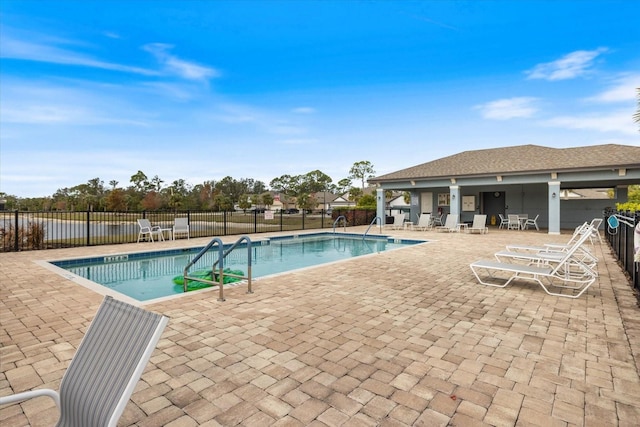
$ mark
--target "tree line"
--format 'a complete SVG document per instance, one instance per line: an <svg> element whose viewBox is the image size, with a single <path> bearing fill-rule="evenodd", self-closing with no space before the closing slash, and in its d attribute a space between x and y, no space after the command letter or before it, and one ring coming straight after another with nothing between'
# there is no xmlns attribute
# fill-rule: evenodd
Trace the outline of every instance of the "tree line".
<svg viewBox="0 0 640 427"><path fill-rule="evenodd" d="M313 209L320 201L314 199L314 194L321 192L336 194L348 193L351 199L357 201L363 196L366 180L374 176L375 172L370 161L357 161L350 169L347 177L334 183L331 177L318 169L301 175L290 175L286 174L271 180L268 185L261 181L250 178L235 178L228 176L218 181L212 180L194 185L189 184L183 179L178 179L166 185L164 180L157 176L150 178L141 170L131 176L129 185L123 186L116 180L110 180L107 187L101 178L94 178L85 183L68 188L60 188L52 195L47 197L25 198L0 192L0 198L5 199L5 209L10 210L49 211L53 210L66 211L198 210L231 211L237 206L241 209L248 209L254 206L271 206L274 201L274 194L302 209ZM352 184L359 183L359 187Z"/></svg>

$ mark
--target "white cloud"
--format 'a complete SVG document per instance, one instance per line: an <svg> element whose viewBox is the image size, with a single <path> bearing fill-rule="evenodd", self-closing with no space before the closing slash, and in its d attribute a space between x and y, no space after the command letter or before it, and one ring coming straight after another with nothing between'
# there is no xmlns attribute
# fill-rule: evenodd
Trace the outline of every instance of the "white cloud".
<svg viewBox="0 0 640 427"><path fill-rule="evenodd" d="M300 107L292 109L292 112L298 114L312 114L316 112L316 111L314 108L310 107Z"/></svg>
<svg viewBox="0 0 640 427"><path fill-rule="evenodd" d="M63 48L53 45L41 42L24 41L13 38L9 35L4 35L0 40L0 57L6 58L59 64L89 67L145 75L157 75L157 72L151 70L108 62L100 61L85 55Z"/></svg>
<svg viewBox="0 0 640 427"><path fill-rule="evenodd" d="M640 74L623 74L613 81L613 84L606 90L592 97L587 98L588 101L608 103L619 102L634 101L637 96L637 92L640 87Z"/></svg>
<svg viewBox="0 0 640 427"><path fill-rule="evenodd" d="M204 80L215 77L217 77L221 74L216 70L212 68L202 66L195 63L182 60L175 56L168 53L173 47L172 45L157 43L153 43L143 46L143 49L153 54L157 59L165 68L167 72L174 74L186 79L193 80Z"/></svg>
<svg viewBox="0 0 640 427"><path fill-rule="evenodd" d="M288 139L280 141L280 143L287 145L309 145L314 144L318 142L316 139Z"/></svg>
<svg viewBox="0 0 640 427"><path fill-rule="evenodd" d="M538 111L534 104L537 100L537 98L531 97L516 97L514 98L500 99L476 106L473 108L479 110L482 116L487 119L502 120L506 120L516 118L528 118L533 116Z"/></svg>
<svg viewBox="0 0 640 427"><path fill-rule="evenodd" d="M6 79L2 84L2 101L0 105L0 116L3 124L12 123L54 125L66 124L83 126L87 125L110 124L145 126L148 114L140 112L117 96L117 89L111 85L106 89L97 85L90 85L85 88L66 86L62 86L39 82L26 82L16 79Z"/></svg>
<svg viewBox="0 0 640 427"><path fill-rule="evenodd" d="M633 120L633 111L625 109L605 114L594 114L575 116L560 116L541 122L542 124L547 126L571 129L589 130L601 132L609 132L620 133L630 135L638 135L637 125Z"/></svg>
<svg viewBox="0 0 640 427"><path fill-rule="evenodd" d="M551 62L538 64L532 69L525 72L529 79L541 79L553 81L558 80L572 79L578 77L587 73L589 68L593 65L594 61L598 56L607 51L607 48L597 48L599 49L589 51L581 50L572 52L557 60Z"/></svg>

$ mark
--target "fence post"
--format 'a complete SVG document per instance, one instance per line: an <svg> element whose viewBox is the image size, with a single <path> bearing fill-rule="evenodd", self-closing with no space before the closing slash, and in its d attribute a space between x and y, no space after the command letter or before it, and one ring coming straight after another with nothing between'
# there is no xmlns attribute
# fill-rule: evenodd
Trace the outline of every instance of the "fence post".
<svg viewBox="0 0 640 427"><path fill-rule="evenodd" d="M90 246L90 210L87 210L86 223L86 246Z"/></svg>
<svg viewBox="0 0 640 427"><path fill-rule="evenodd" d="M14 250L16 253L19 249L19 231L18 227L19 217L19 213L18 209L15 210L14 219Z"/></svg>

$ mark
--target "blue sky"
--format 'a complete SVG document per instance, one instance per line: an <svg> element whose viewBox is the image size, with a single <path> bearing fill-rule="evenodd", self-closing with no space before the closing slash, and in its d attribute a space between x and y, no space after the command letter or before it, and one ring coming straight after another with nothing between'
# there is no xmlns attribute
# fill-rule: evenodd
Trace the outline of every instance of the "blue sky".
<svg viewBox="0 0 640 427"><path fill-rule="evenodd" d="M640 145L640 133L632 118L637 106L636 88L640 87L640 1L271 1L55 1L1 0L0 9L0 192L25 197L49 196L61 188L82 184L95 177L127 187L131 176L141 169L150 179L157 175L167 185L180 178L193 185L230 176L269 181L284 174L299 175L318 169L340 181L356 161L369 160L380 175L464 151L524 144L564 147L613 143Z"/></svg>

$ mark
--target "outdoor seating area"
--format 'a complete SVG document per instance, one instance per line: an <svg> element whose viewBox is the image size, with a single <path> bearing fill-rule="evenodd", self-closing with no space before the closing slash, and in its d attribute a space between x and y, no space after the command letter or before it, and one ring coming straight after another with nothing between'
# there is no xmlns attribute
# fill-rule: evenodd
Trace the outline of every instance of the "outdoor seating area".
<svg viewBox="0 0 640 427"><path fill-rule="evenodd" d="M598 276L597 269L597 257L585 245L592 237L595 230L589 223L585 223L581 226L577 227L572 237L568 243L563 245L551 244L540 246L530 246L507 244L507 250L498 251L494 254L495 260L482 260L471 263L470 268L480 284L496 287L505 287L516 280L525 280L532 281L540 285L547 294L561 297L578 298L594 283Z"/></svg>
<svg viewBox="0 0 640 427"><path fill-rule="evenodd" d="M141 241L147 241L154 242L154 234L157 241L164 241L165 237L164 236L165 232L172 233L172 228L163 228L158 225L152 225L148 219L138 219L139 233L138 232L137 244ZM170 235L170 241L172 238Z"/></svg>
<svg viewBox="0 0 640 427"><path fill-rule="evenodd" d="M441 233L431 229L384 230L390 237L425 239L426 243L371 256L255 279L253 294L240 285L226 288L227 301L218 301L216 288L142 304L144 310L170 318L117 424L122 427L221 425L267 426L272 425L407 425L521 425L635 425L640 417L640 339L637 333L638 309L634 290L606 243L600 244L591 232L582 244L597 260L597 274L579 299L549 295L530 281L513 280L508 287L481 286L468 265L480 259L489 259L512 244L542 247L567 244L573 237L573 230L563 230L562 234L521 233L495 227L481 236L468 233ZM60 382L69 369L104 296L42 265L42 259L63 259L140 251L138 243L3 253L0 341L0 397L39 388L61 389ZM2 425L55 426L61 413L51 399L43 399L0 406ZM207 244L209 238L156 241L153 246L160 250L185 248ZM368 226L349 227L347 233L364 233ZM525 265L527 261L503 260L504 264ZM233 243L238 236L223 236L223 243ZM279 232L259 234L259 238L278 236Z"/></svg>

